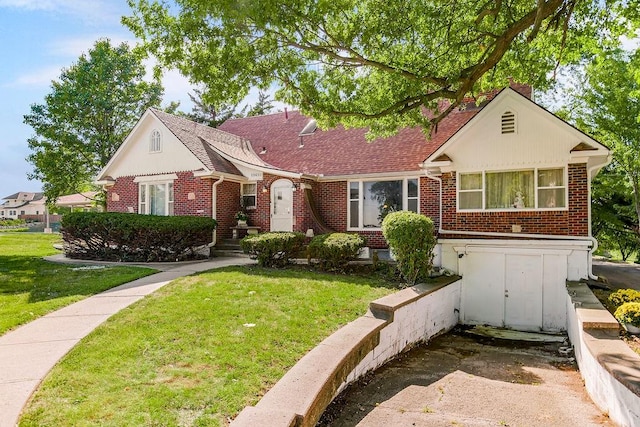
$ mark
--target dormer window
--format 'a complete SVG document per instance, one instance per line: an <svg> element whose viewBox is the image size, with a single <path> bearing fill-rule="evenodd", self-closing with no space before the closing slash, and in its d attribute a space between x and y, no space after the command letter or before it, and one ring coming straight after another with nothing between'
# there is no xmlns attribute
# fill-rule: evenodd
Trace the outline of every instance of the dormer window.
<svg viewBox="0 0 640 427"><path fill-rule="evenodd" d="M514 113L510 111L506 111L501 118L501 134L512 134L516 133L516 118Z"/></svg>
<svg viewBox="0 0 640 427"><path fill-rule="evenodd" d="M161 134L159 130L155 129L154 129L151 134L150 139L150 145L149 152L153 153L160 152L162 148L161 139Z"/></svg>

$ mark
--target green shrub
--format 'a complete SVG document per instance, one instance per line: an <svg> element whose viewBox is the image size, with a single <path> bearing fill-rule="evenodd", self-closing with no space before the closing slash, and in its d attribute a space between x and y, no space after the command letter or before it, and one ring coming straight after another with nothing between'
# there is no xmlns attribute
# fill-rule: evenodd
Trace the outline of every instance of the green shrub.
<svg viewBox="0 0 640 427"><path fill-rule="evenodd" d="M260 266L267 267L282 267L288 264L293 257L301 250L305 236L303 233L295 232L269 232L260 234L247 236L240 241L241 246L244 252L249 254L257 260Z"/></svg>
<svg viewBox="0 0 640 427"><path fill-rule="evenodd" d="M640 302L640 291L632 289L621 289L616 291L609 295L609 301L617 307L625 303L630 302Z"/></svg>
<svg viewBox="0 0 640 427"><path fill-rule="evenodd" d="M61 221L61 230L66 256L73 258L115 261L156 262L167 261L174 261L197 258L197 248L209 244L212 240L212 233L216 226L216 221L206 217L182 216L158 216L108 212L109 213L83 212L64 214Z"/></svg>
<svg viewBox="0 0 640 427"><path fill-rule="evenodd" d="M630 324L637 327L640 327L640 302L624 302L621 306L617 308L614 314L615 318L622 324Z"/></svg>
<svg viewBox="0 0 640 427"><path fill-rule="evenodd" d="M13 227L17 228L25 225L26 224L25 220L19 219L6 219L4 220L0 220L0 227Z"/></svg>
<svg viewBox="0 0 640 427"><path fill-rule="evenodd" d="M362 236L358 234L342 233L330 233L321 235L315 236L309 244L309 257L317 259L320 268L327 270L344 270L349 261L353 260L357 257L359 250L366 245L366 239Z"/></svg>
<svg viewBox="0 0 640 427"><path fill-rule="evenodd" d="M432 267L433 252L436 242L433 223L431 219L421 214L405 211L389 213L382 222L382 233L394 254L398 264L398 268L408 284L415 284L418 279L427 277Z"/></svg>

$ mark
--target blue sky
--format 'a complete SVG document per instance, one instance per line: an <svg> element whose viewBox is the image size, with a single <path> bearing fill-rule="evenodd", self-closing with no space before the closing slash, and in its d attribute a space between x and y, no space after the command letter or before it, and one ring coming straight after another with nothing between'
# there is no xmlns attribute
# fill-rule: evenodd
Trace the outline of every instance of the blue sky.
<svg viewBox="0 0 640 427"><path fill-rule="evenodd" d="M27 180L27 176L32 170L32 166L25 159L28 155L27 139L33 134L32 129L23 123L23 116L28 113L31 104L44 102L45 95L49 93L51 81L59 76L62 68L70 66L100 38L110 38L113 43L128 41L132 44L136 42L129 30L120 24L120 17L130 13L126 0L0 0L0 111L0 199L18 191L41 191L41 182ZM190 111L191 107L187 93L192 90L187 80L174 71L165 74L163 81L165 88L164 104L171 100L181 101L181 110Z"/></svg>

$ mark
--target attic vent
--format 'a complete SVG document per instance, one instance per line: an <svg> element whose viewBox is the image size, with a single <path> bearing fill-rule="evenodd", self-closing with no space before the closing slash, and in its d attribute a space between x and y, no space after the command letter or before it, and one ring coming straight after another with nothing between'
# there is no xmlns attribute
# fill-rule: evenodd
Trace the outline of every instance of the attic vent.
<svg viewBox="0 0 640 427"><path fill-rule="evenodd" d="M305 126L301 132L300 131L299 136L301 136L310 135L314 133L317 128L317 124L315 119L311 119Z"/></svg>
<svg viewBox="0 0 640 427"><path fill-rule="evenodd" d="M516 132L516 126L515 115L512 111L507 111L502 115L501 122L501 134L512 134Z"/></svg>

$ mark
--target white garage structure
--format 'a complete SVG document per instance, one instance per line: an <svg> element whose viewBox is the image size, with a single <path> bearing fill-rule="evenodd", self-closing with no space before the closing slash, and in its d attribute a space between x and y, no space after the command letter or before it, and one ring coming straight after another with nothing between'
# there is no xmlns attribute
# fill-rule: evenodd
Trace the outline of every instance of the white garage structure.
<svg viewBox="0 0 640 427"><path fill-rule="evenodd" d="M566 281L588 277L591 240L493 240L471 239L467 240L441 239L439 247L442 266L462 276L462 288L460 310L460 322L466 324L485 324L519 330L540 331L555 331L566 330Z"/></svg>

